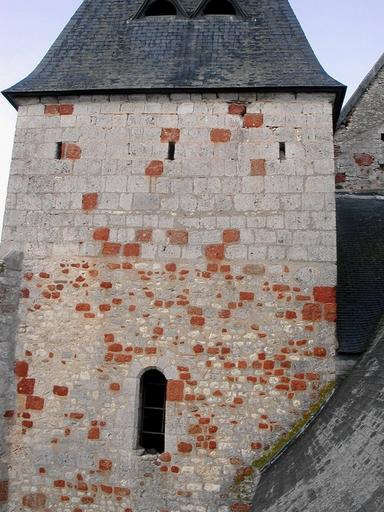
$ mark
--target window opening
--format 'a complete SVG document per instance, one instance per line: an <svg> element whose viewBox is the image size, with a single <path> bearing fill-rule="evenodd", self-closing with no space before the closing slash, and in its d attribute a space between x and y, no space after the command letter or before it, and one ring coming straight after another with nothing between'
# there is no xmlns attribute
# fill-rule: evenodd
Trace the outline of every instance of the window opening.
<svg viewBox="0 0 384 512"><path fill-rule="evenodd" d="M55 158L58 160L62 159L63 142L58 142L57 141L56 146Z"/></svg>
<svg viewBox="0 0 384 512"><path fill-rule="evenodd" d="M176 145L175 142L169 142L168 149L168 160L174 160L175 158L175 149Z"/></svg>
<svg viewBox="0 0 384 512"><path fill-rule="evenodd" d="M148 6L145 12L145 16L160 16L173 15L177 15L177 10L175 6L170 1L166 0L157 0Z"/></svg>
<svg viewBox="0 0 384 512"><path fill-rule="evenodd" d="M285 160L286 158L286 143L284 142L280 142L279 145L279 159L281 160Z"/></svg>
<svg viewBox="0 0 384 512"><path fill-rule="evenodd" d="M167 381L164 375L158 370L149 370L143 374L141 379L140 394L140 417L139 440L140 447L144 448L146 453L155 454L164 452L165 444L165 425L166 403L166 389Z"/></svg>
<svg viewBox="0 0 384 512"><path fill-rule="evenodd" d="M384 141L384 133L382 133L381 136L381 141Z"/></svg>
<svg viewBox="0 0 384 512"><path fill-rule="evenodd" d="M206 6L202 12L206 15L236 15L237 13L232 3L227 0L211 0Z"/></svg>

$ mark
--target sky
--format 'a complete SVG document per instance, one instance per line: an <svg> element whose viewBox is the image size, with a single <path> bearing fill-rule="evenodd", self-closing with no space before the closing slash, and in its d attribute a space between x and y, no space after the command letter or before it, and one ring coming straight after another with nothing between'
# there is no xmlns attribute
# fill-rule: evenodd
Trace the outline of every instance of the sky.
<svg viewBox="0 0 384 512"><path fill-rule="evenodd" d="M296 0L289 0L319 60L329 74L348 86L347 98L352 94L358 85L384 51L382 43L382 22L384 18L384 0ZM39 62L81 2L81 0L54 1L50 0L0 0L0 90L4 90L29 74ZM16 117L16 110L1 96L0 101L0 227L2 223Z"/></svg>

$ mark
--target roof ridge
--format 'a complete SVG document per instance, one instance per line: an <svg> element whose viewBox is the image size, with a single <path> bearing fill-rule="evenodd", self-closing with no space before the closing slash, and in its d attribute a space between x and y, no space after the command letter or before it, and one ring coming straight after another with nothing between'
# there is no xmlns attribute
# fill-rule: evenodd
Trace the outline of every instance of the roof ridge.
<svg viewBox="0 0 384 512"><path fill-rule="evenodd" d="M354 93L346 104L342 110L338 121L337 128L339 128L343 125L347 125L349 121L351 115L365 93L370 86L373 82L381 70L384 66L384 52L376 62L371 69L364 78Z"/></svg>

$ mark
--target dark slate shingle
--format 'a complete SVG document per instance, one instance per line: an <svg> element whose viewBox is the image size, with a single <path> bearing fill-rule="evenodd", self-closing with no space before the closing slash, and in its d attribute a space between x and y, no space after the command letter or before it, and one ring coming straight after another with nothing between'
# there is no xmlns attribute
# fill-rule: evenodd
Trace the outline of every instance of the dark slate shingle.
<svg viewBox="0 0 384 512"><path fill-rule="evenodd" d="M193 18L189 17L156 17L134 19L142 4L140 0L85 0L37 68L26 78L6 91L9 98L21 94L91 91L196 89L281 88L290 90L309 89L331 90L337 92L339 103L344 95L344 87L326 74L316 58L287 0L237 0L239 6L246 13L246 17L214 16ZM190 17L201 2L194 0L178 0Z"/></svg>

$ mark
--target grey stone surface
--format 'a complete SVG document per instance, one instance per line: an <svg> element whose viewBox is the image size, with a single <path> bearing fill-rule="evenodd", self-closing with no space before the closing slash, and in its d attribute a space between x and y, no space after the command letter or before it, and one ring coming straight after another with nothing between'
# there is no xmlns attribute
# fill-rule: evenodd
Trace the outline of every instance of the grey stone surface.
<svg viewBox="0 0 384 512"><path fill-rule="evenodd" d="M253 503L253 512L325 512L379 512L383 511L384 495L383 479L384 471L383 445L384 441L384 411L383 407L384 379L384 329L382 325L377 337L368 351L341 386L316 420L277 461L264 472Z"/></svg>

